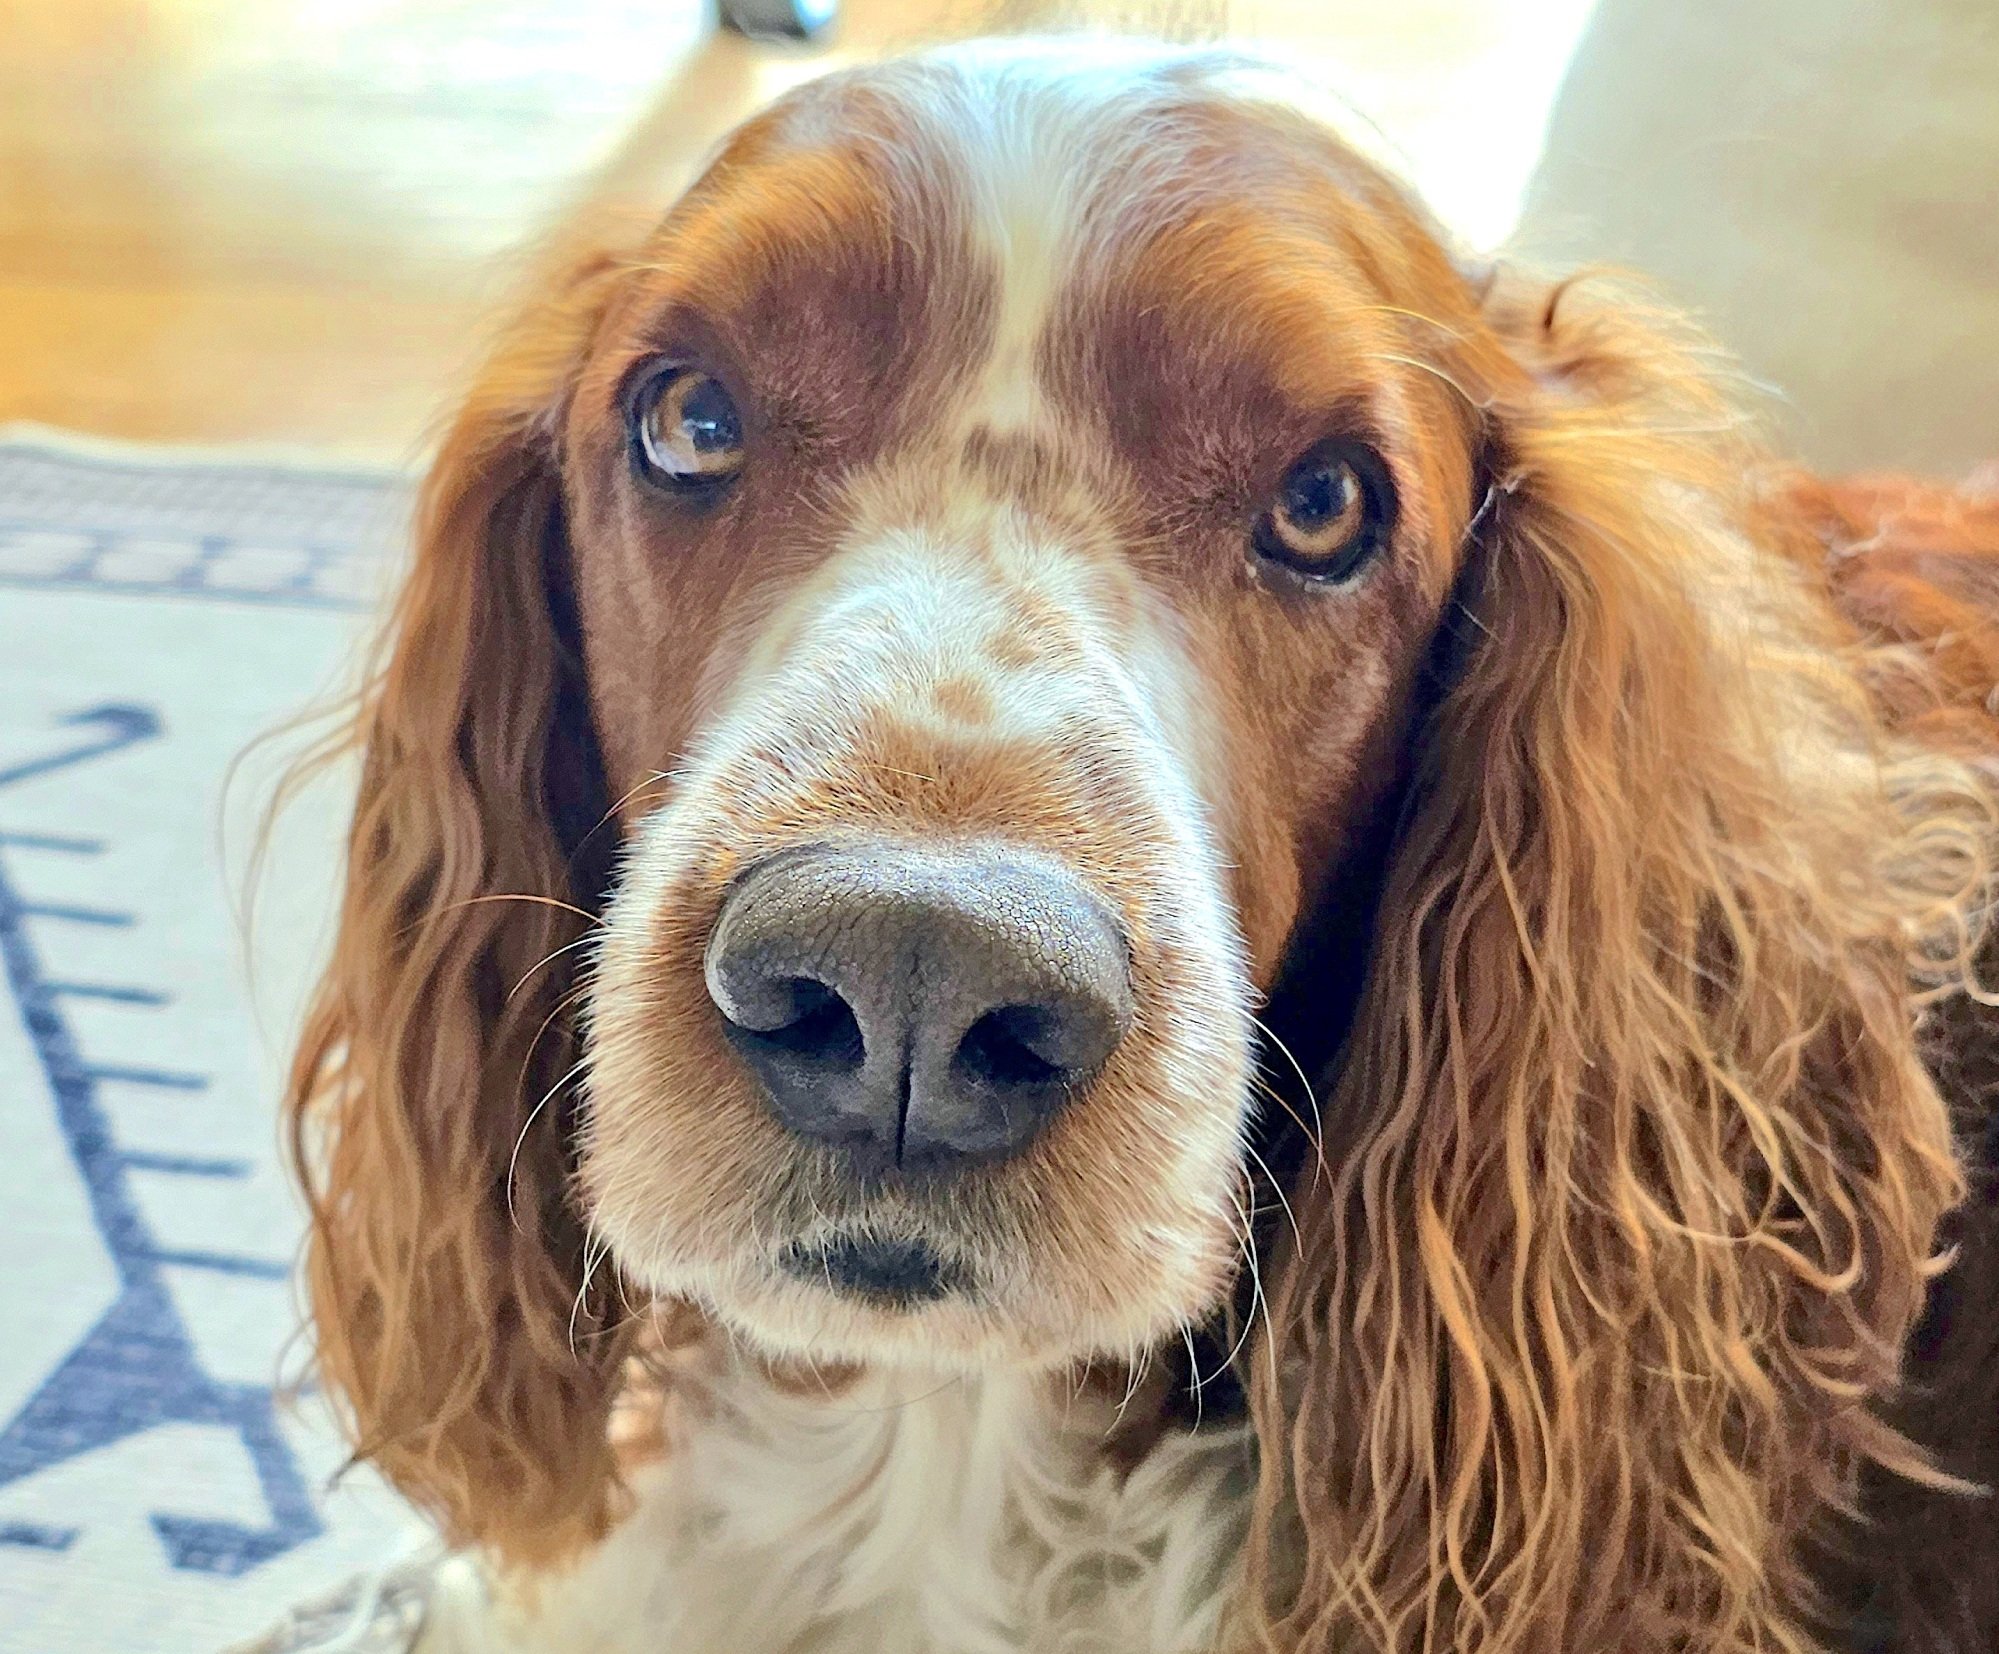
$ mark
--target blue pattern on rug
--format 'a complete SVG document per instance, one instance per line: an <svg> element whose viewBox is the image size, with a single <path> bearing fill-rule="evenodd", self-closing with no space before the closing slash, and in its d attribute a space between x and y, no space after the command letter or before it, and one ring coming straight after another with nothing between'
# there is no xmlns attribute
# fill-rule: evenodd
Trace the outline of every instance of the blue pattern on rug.
<svg viewBox="0 0 1999 1654"><path fill-rule="evenodd" d="M400 498L380 477L246 465L188 467L174 475L177 486L163 491L159 467L28 444L0 444L0 585L356 611L367 610L376 594L372 578L392 549L384 530L401 519L382 510L385 494Z"/></svg>
<svg viewBox="0 0 1999 1654"><path fill-rule="evenodd" d="M218 828L230 757L322 696L367 638L367 618L401 556L410 495L402 479L255 463L190 462L135 449L0 435L0 1111L0 1184L0 1647L0 1654L179 1654L233 1643L340 1578L398 1560L424 1532L366 1471L329 1486L344 1453L319 1395L296 1410L276 1384L286 1338L296 1327L291 1268L301 1226L278 1164L274 1064L332 897L324 849L345 806L330 796L277 889L283 985L260 1032L245 987Z"/></svg>
<svg viewBox="0 0 1999 1654"><path fill-rule="evenodd" d="M64 982L47 975L28 928L28 919L130 927L131 913L35 904L17 886L9 852L24 849L71 856L97 855L98 841L0 832L0 950L8 984L42 1066L66 1142L87 1190L93 1219L119 1274L120 1292L106 1312L0 1433L0 1486L161 1424L182 1422L226 1427L238 1434L254 1465L272 1520L262 1528L154 1511L151 1520L174 1566L235 1576L323 1531L300 1469L278 1432L271 1389L219 1382L205 1372L161 1271L168 1265L284 1279L289 1267L281 1260L161 1248L131 1195L129 1171L138 1168L198 1177L241 1178L249 1168L239 1160L123 1154L97 1097L106 1080L181 1090L200 1089L207 1081L199 1074L125 1066L111 1069L87 1063L63 1009L67 999L100 997L153 1008L165 1004L164 992L140 985ZM163 733L150 708L108 704L66 717L49 751L0 771L0 790L63 768L86 764ZM0 1528L0 1543L63 1551L75 1540L78 1530L12 1522ZM78 742L67 735L75 728L94 732Z"/></svg>

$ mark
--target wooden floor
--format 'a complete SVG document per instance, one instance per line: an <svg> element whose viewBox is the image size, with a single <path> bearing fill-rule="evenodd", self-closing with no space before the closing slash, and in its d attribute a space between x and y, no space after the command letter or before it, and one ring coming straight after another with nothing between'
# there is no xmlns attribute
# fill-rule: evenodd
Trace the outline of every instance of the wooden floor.
<svg viewBox="0 0 1999 1654"><path fill-rule="evenodd" d="M911 39L1068 18L1079 8L1030 0L846 0L840 33L823 49L784 50L713 35L698 0L0 0L0 421L28 420L126 438L307 447L345 458L406 463L467 366L523 249L584 204L639 177L683 174L726 125L794 79ZM1546 106L1590 0L1163 0L1090 15L1280 39L1368 109L1404 148L1418 177L1475 236L1503 230L1537 143Z"/></svg>

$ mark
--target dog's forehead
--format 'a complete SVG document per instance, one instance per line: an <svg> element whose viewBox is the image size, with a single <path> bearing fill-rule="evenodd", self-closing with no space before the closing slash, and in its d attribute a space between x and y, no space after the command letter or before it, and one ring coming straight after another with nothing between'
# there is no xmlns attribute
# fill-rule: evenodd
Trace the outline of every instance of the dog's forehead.
<svg viewBox="0 0 1999 1654"><path fill-rule="evenodd" d="M1236 52L1088 39L972 43L836 73L798 87L739 129L661 229L662 267L694 271L723 290L764 301L758 278L789 289L816 266L852 272L871 262L876 282L1004 282L1016 321L1073 276L1117 269L1180 228L1222 216L1294 231L1308 224L1338 259L1346 230L1407 211L1407 201L1360 123L1297 74Z"/></svg>
<svg viewBox="0 0 1999 1654"><path fill-rule="evenodd" d="M1349 191L1357 203L1387 188L1385 151L1367 125L1307 79L1278 64L1230 50L1184 48L1113 38L971 42L827 77L773 105L760 124L771 151L865 150L874 169L908 201L933 189L960 203L987 248L1016 263L1141 230L1150 222L1184 216L1212 201L1266 198L1313 184Z"/></svg>
<svg viewBox="0 0 1999 1654"><path fill-rule="evenodd" d="M1105 40L979 42L840 73L797 89L743 128L661 230L649 285L655 307L677 301L716 318L769 386L797 387L799 405L828 406L814 381L839 382L843 396L910 401L910 387L972 389L981 427L997 432L1031 427L1065 376L1071 397L1119 318L1143 317L1147 342L1123 363L1147 374L1190 353L1279 354L1290 339L1383 296L1378 251L1426 239L1397 183L1337 129L1295 76L1237 53Z"/></svg>

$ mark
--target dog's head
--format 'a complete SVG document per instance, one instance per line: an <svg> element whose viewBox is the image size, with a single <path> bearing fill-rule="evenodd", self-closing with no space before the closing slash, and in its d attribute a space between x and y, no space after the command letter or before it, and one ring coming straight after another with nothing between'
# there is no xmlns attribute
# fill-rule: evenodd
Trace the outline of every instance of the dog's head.
<svg viewBox="0 0 1999 1654"><path fill-rule="evenodd" d="M1252 1007L1271 984L1302 904L1394 764L1385 744L1451 580L1475 497L1469 412L1444 381L1405 361L1401 308L1430 308L1449 271L1405 206L1295 115L1221 92L1227 70L1200 60L1078 71L1046 56L990 48L813 86L743 131L609 293L556 413L578 634L620 855L585 980L583 1205L622 1271L651 1291L690 1296L780 1351L961 1365L1133 1355L1212 1309L1246 1240L1243 1145L1252 1105ZM1346 235L1354 201L1418 267L1384 271Z"/></svg>
<svg viewBox="0 0 1999 1654"><path fill-rule="evenodd" d="M956 1368L1136 1359L1217 1311L1286 1192L1269 1122L1298 1121L1267 1418L1406 1445L1450 1522L1490 1540L1547 1490L1480 1505L1422 1441L1456 1362L1462 1456L1586 1429L1578 1317L1641 1338L1673 1317L1771 1337L1775 1285L1655 1278L1658 1248L1759 1222L1755 1201L1847 1174L1770 1153L1785 1132L1837 1136L1820 1111L1739 1131L1741 1095L1812 1079L1809 1050L1747 1078L1786 1020L1837 1041L1867 1021L1858 1101L1924 1091L1889 1007L1842 989L1856 936L1896 932L1896 904L1809 884L1835 862L1876 868L1883 801L1813 824L1855 782L1761 737L1770 707L1823 753L1867 744L1865 703L1801 668L1749 692L1744 640L1821 659L1841 642L1739 536L1744 505L1702 384L1654 333L1597 310L1570 324L1459 266L1399 187L1235 59L1070 45L965 49L816 83L749 124L642 244L577 260L522 319L453 428L427 489L417 559L359 726L367 757L340 949L300 1064L299 1117L331 1126L314 1166L321 1345L373 1454L464 1531L530 1548L602 1499L621 1295L683 1300L773 1355ZM1892 1142L1863 1208L1919 1257L1949 1176L1939 1116L1929 1104L1855 1133ZM1257 1015L1278 989L1291 1046L1348 1049L1323 1122ZM1285 1496L1327 1535L1343 1494L1333 1477ZM1899 1262L1862 1322L1902 1318L1916 1290ZM1794 859L1719 856L1755 819ZM1568 1390L1536 1416L1527 1374L1548 1362ZM1806 1271L1874 1227L1795 1243ZM1380 1574L1393 1546L1378 1526L1347 1546ZM1798 949L1746 945L1782 919Z"/></svg>

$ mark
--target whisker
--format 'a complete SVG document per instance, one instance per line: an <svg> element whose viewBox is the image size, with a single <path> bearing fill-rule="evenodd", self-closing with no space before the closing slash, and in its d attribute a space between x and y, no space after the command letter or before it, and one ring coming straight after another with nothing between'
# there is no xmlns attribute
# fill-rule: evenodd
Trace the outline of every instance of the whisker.
<svg viewBox="0 0 1999 1654"><path fill-rule="evenodd" d="M505 1002L510 1004L513 999L535 974L564 954L592 943L595 939L594 934L586 934L556 948L546 955L527 971L508 992Z"/></svg>
<svg viewBox="0 0 1999 1654"><path fill-rule="evenodd" d="M626 1312L625 1318L609 1330L614 1330L640 1318L642 1309L632 1303L629 1293L630 1283L623 1270L614 1264L613 1274L619 1300ZM649 1291L645 1301L648 1307L653 1301Z"/></svg>
<svg viewBox="0 0 1999 1654"><path fill-rule="evenodd" d="M519 1222L515 1202L515 1177L518 1159L526 1138L540 1112L562 1087L574 1079L584 1069L587 1059L581 1059L554 1083L528 1113L510 1156L506 1180L506 1202L511 1223L518 1233L526 1233Z"/></svg>
<svg viewBox="0 0 1999 1654"><path fill-rule="evenodd" d="M574 915L597 927L601 927L604 922L600 916L592 914L573 904L543 895L527 893L487 893L454 901L432 911L426 918L455 911L467 906L501 902L518 902L551 907ZM410 929L424 922L420 918Z"/></svg>
<svg viewBox="0 0 1999 1654"><path fill-rule="evenodd" d="M1323 1150L1324 1130L1323 1112L1315 1090L1302 1065L1290 1048L1270 1026L1254 1013L1250 1013L1249 1020L1264 1035L1286 1060L1299 1080L1312 1114L1312 1140L1317 1148L1320 1166L1326 1166ZM1330 1167L1326 1168L1330 1178Z"/></svg>
<svg viewBox="0 0 1999 1654"><path fill-rule="evenodd" d="M1259 1075L1254 1075L1251 1081L1258 1092L1284 1112L1301 1133L1311 1144L1320 1170L1331 1176L1330 1163L1326 1160L1323 1147L1311 1124L1297 1110L1289 1100Z"/></svg>
<svg viewBox="0 0 1999 1654"><path fill-rule="evenodd" d="M583 1277L572 1304L567 1331L567 1344L572 1356L579 1354L576 1343L578 1317L581 1313L597 1266L608 1253L608 1242L597 1243L594 1224L586 1222Z"/></svg>
<svg viewBox="0 0 1999 1654"><path fill-rule="evenodd" d="M1382 303L1356 306L1357 313L1397 316L1421 323L1451 339L1462 341L1468 337L1466 330L1441 318L1404 306Z"/></svg>
<svg viewBox="0 0 1999 1654"><path fill-rule="evenodd" d="M1490 399L1478 399L1454 377L1436 365L1417 358L1386 352L1377 352L1370 355L1371 360L1395 363L1431 374L1457 393L1472 410L1482 413L1489 411L1491 404Z"/></svg>
<svg viewBox="0 0 1999 1654"><path fill-rule="evenodd" d="M563 1013L582 999L588 990L588 983L579 981L559 998L538 1027L528 1046L515 1082L517 1088L524 1088L528 1083L528 1073L540 1044L556 1021Z"/></svg>
<svg viewBox="0 0 1999 1654"><path fill-rule="evenodd" d="M612 804L591 830L592 834L610 822L628 802L649 787L663 784L671 784L674 778L665 772L652 771Z"/></svg>
<svg viewBox="0 0 1999 1654"><path fill-rule="evenodd" d="M1249 1274L1252 1287L1252 1309L1228 1354L1202 1384L1208 1383L1225 1371L1233 1369L1252 1332L1256 1306L1264 1301L1260 1270L1254 1253L1253 1230L1249 1218L1232 1193L1231 1203L1244 1226L1240 1250L1244 1265ZM1269 1325L1267 1305L1265 1307L1266 1325Z"/></svg>
<svg viewBox="0 0 1999 1654"><path fill-rule="evenodd" d="M1481 525L1502 497L1511 497L1519 488L1522 476L1516 471L1489 484L1479 506L1468 522L1462 538L1462 545L1469 546L1476 542ZM1490 638L1494 635L1489 627L1462 601L1457 601L1454 606L1462 616L1469 620Z"/></svg>
<svg viewBox="0 0 1999 1654"><path fill-rule="evenodd" d="M1195 1402L1195 1431L1200 1430L1204 1417L1204 1396L1199 1361L1193 1338L1191 1322L1182 1319L1180 1323L1181 1335L1189 1357L1189 1390Z"/></svg>
<svg viewBox="0 0 1999 1654"><path fill-rule="evenodd" d="M1252 1144L1245 1142L1243 1148L1262 1171L1291 1227L1298 1252L1302 1255L1304 1249L1301 1230L1292 1207L1272 1169Z"/></svg>
<svg viewBox="0 0 1999 1654"><path fill-rule="evenodd" d="M1114 1412L1113 1429L1121 1427L1128 1409L1149 1373L1153 1353L1150 1348L1127 1352L1128 1384Z"/></svg>
<svg viewBox="0 0 1999 1654"><path fill-rule="evenodd" d="M1243 1217L1246 1234L1246 1260L1251 1273L1253 1289L1251 1315L1245 1327L1245 1339L1252 1333L1255 1315L1260 1309L1266 1332L1266 1349L1273 1389L1277 1381L1276 1350L1277 1340L1268 1297L1263 1288L1259 1262L1255 1256L1252 1219L1246 1212ZM1295 1218L1292 1225L1296 1234Z"/></svg>
<svg viewBox="0 0 1999 1654"><path fill-rule="evenodd" d="M1064 1370L1062 1423L1065 1432L1072 1422L1074 1408L1079 1399L1093 1369L1092 1361L1087 1356L1079 1367L1072 1364Z"/></svg>

